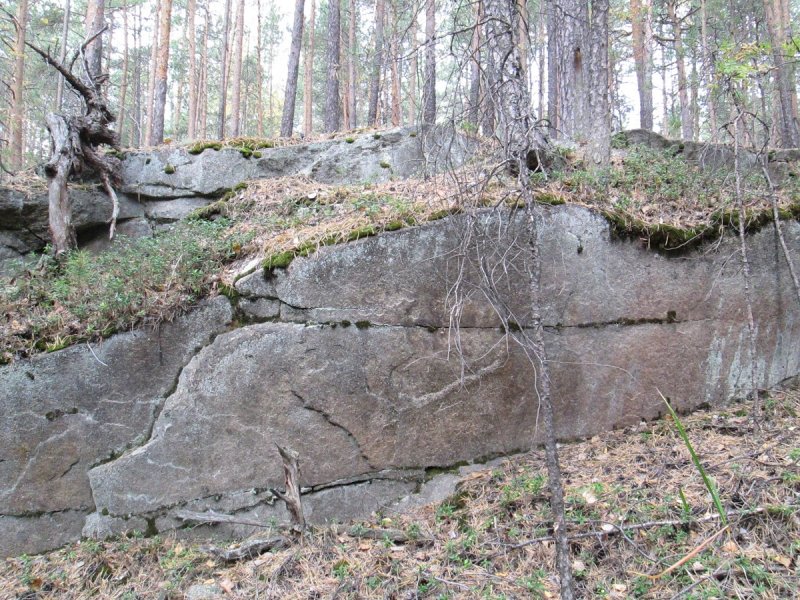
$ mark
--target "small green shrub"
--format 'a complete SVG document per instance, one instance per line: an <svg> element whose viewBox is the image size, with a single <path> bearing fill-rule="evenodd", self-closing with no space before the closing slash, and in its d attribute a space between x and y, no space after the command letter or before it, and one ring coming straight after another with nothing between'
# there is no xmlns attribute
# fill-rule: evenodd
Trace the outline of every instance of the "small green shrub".
<svg viewBox="0 0 800 600"><path fill-rule="evenodd" d="M164 173L170 175L175 173L176 169L172 164L168 163L167 163L164 168Z"/></svg>

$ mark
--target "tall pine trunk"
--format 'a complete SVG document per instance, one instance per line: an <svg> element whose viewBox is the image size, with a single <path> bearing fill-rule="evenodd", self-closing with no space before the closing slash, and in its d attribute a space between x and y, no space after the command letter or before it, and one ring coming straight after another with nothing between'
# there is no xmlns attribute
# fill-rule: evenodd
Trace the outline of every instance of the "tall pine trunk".
<svg viewBox="0 0 800 600"><path fill-rule="evenodd" d="M304 0L295 0L295 11L291 45L288 67L288 71L283 110L280 135L283 137L291 137L293 128L299 69L299 61L303 35L304 9Z"/></svg>
<svg viewBox="0 0 800 600"><path fill-rule="evenodd" d="M384 45L384 32L385 0L376 0L375 19L375 42L372 67L370 79L370 86L368 112L367 121L369 125L377 127L378 107L380 92L380 80L383 63Z"/></svg>
<svg viewBox="0 0 800 600"><path fill-rule="evenodd" d="M159 42L158 36L159 32L159 26L158 17L161 12L161 5L163 0L157 0L155 9L149 60L147 96L146 101L146 112L147 124L145 136L145 144L149 144L152 137L155 88L156 70Z"/></svg>
<svg viewBox="0 0 800 600"><path fill-rule="evenodd" d="M16 18L16 36L14 48L14 76L11 117L12 130L11 141L11 163L13 168L19 170L24 166L24 91L25 47L28 16L28 0L20 0Z"/></svg>
<svg viewBox="0 0 800 600"><path fill-rule="evenodd" d="M129 28L127 0L122 0L122 4L121 8L123 16L123 69L121 81L118 121L118 135L122 140L125 124L129 66L129 53L128 40Z"/></svg>
<svg viewBox="0 0 800 600"><path fill-rule="evenodd" d="M84 53L91 77L97 77L102 71L102 54L103 50L102 35L95 35L103 29L104 24L105 0L89 0L85 14L84 27L87 39L97 36L86 46Z"/></svg>
<svg viewBox="0 0 800 600"><path fill-rule="evenodd" d="M390 50L390 61L391 83L392 96L391 105L391 121L393 126L400 126L402 117L401 110L400 87L399 61L398 38L399 34L397 24L397 6L395 1L393 0L390 13L391 21L390 33L391 37Z"/></svg>
<svg viewBox="0 0 800 600"><path fill-rule="evenodd" d="M327 50L327 67L326 98L324 120L324 132L337 132L340 128L339 78L340 63L340 0L330 0L328 7L329 12Z"/></svg>
<svg viewBox="0 0 800 600"><path fill-rule="evenodd" d="M777 91L780 143L784 147L800 147L800 129L798 125L796 81L793 62L786 60L784 46L791 37L792 33L788 0L764 0L764 5L771 42L774 66L774 75Z"/></svg>
<svg viewBox="0 0 800 600"><path fill-rule="evenodd" d="M648 130L653 130L653 91L652 42L653 38L652 31L652 11L650 0L631 0L632 42L639 100L639 116L640 128Z"/></svg>
<svg viewBox="0 0 800 600"><path fill-rule="evenodd" d="M196 138L198 103L198 85L196 53L196 0L187 0L187 22L188 44L188 61L189 75L188 79L189 95L187 134L188 140L193 140Z"/></svg>
<svg viewBox="0 0 800 600"><path fill-rule="evenodd" d="M309 35L309 42L305 58L304 77L304 135L309 138L313 131L313 71L316 15L316 0L311 0L311 6L308 29Z"/></svg>
<svg viewBox="0 0 800 600"><path fill-rule="evenodd" d="M477 128L479 121L480 99L481 61L481 38L483 11L483 4L482 0L478 0L474 5L474 25L471 33L470 54L470 83L467 121Z"/></svg>
<svg viewBox="0 0 800 600"><path fill-rule="evenodd" d="M423 95L422 122L426 125L431 125L435 123L436 117L436 65L435 42L435 0L426 0L426 24L425 31L426 35L425 56L425 72L423 86Z"/></svg>
<svg viewBox="0 0 800 600"><path fill-rule="evenodd" d="M347 97L348 129L355 129L357 126L357 106L356 91L357 83L356 79L357 75L356 64L356 27L357 9L356 0L350 0L349 7L348 48L348 56L347 60L348 68L348 86Z"/></svg>
<svg viewBox="0 0 800 600"><path fill-rule="evenodd" d="M221 78L217 136L219 140L225 139L225 123L227 108L228 66L229 43L228 39L229 35L230 25L231 0L226 0L223 26L221 56L222 79Z"/></svg>
<svg viewBox="0 0 800 600"><path fill-rule="evenodd" d="M159 15L159 46L157 60L154 96L153 123L149 145L158 145L163 143L168 71L171 20L172 0L161 0L161 11Z"/></svg>
<svg viewBox="0 0 800 600"><path fill-rule="evenodd" d="M673 32L675 54L678 83L678 91L680 106L681 134L683 139L690 140L693 138L693 130L691 114L691 109L689 101L689 87L685 63L685 51L683 42L682 21L678 18L676 9L677 0L670 0L667 7L669 17Z"/></svg>
<svg viewBox="0 0 800 600"><path fill-rule="evenodd" d="M71 16L71 0L65 0L64 19L62 25L61 45L59 57L61 64L65 64L66 54L66 50L68 42L69 24ZM62 74L58 75L57 91L55 107L56 112L61 111L63 100L63 95L65 80Z"/></svg>
<svg viewBox="0 0 800 600"><path fill-rule="evenodd" d="M416 123L417 119L418 103L417 93L419 72L419 49L417 37L418 35L418 24L417 15L413 14L410 30L411 50L411 55L408 94L409 98L408 109L408 122L412 124Z"/></svg>
<svg viewBox="0 0 800 600"><path fill-rule="evenodd" d="M233 51L231 73L231 80L232 84L231 93L231 98L230 133L231 137L238 137L240 133L241 115L241 94L244 28L244 0L239 0L238 2L234 32Z"/></svg>

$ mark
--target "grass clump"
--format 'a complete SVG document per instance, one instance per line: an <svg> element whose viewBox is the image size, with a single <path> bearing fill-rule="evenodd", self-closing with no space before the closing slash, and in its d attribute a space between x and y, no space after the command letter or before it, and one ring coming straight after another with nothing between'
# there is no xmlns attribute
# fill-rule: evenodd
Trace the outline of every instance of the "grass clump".
<svg viewBox="0 0 800 600"><path fill-rule="evenodd" d="M177 171L176 170L175 166L169 163L167 163L164 168L164 173L169 175L173 174Z"/></svg>
<svg viewBox="0 0 800 600"><path fill-rule="evenodd" d="M189 221L151 238L121 239L113 248L99 254L78 250L69 253L59 262L51 261L33 272L28 272L13 279L0 278L0 307L6 317L0 321L0 359L4 362L42 350L51 351L79 341L92 339L144 323L169 319L207 293L215 281L215 275L236 253L234 249L246 242L246 235L234 232L225 219L214 221Z"/></svg>

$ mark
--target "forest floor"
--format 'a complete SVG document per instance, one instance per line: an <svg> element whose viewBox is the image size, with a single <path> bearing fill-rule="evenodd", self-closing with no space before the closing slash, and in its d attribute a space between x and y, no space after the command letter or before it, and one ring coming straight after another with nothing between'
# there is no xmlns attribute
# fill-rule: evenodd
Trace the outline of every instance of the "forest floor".
<svg viewBox="0 0 800 600"><path fill-rule="evenodd" d="M759 428L750 419L753 403L738 403L720 409L699 411L681 419L702 464L718 489L725 516L718 511L672 419L666 418L560 446L573 564L581 598L797 598L800 573L800 391L787 389L762 399L763 415ZM109 541L86 540L43 555L11 558L0 563L0 600L202 598L245 599L262 598L303 599L321 598L462 599L556 598L557 593L543 452L536 450L466 476L449 499L402 514L385 512L355 526L335 525L312 529L290 547L238 562L226 563L207 555L198 541L180 540L171 533L150 538L134 535Z"/></svg>

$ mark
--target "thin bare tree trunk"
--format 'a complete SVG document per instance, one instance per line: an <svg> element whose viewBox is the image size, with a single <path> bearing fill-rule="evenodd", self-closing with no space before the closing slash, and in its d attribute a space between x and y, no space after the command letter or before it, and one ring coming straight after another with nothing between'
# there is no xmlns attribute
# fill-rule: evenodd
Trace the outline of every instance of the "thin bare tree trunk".
<svg viewBox="0 0 800 600"><path fill-rule="evenodd" d="M217 137L222 141L225 137L225 124L227 105L228 67L228 63L229 45L228 40L230 24L231 0L226 0L225 9L222 42L221 60L222 76L220 91Z"/></svg>
<svg viewBox="0 0 800 600"><path fill-rule="evenodd" d="M257 61L256 68L256 84L257 88L256 92L257 128L257 137L264 137L264 122L263 91L263 81L264 77L263 66L262 28L261 0L257 0L257 25L256 48L256 57Z"/></svg>
<svg viewBox="0 0 800 600"><path fill-rule="evenodd" d="M280 133L281 137L291 137L293 127L299 68L300 53L302 44L304 19L304 0L296 0L291 46L289 57L287 81L286 85L282 120Z"/></svg>
<svg viewBox="0 0 800 600"><path fill-rule="evenodd" d="M733 120L734 134L734 159L735 197L737 205L739 221L738 225L742 271L746 305L746 312L748 321L748 347L750 358L750 377L751 397L754 403L753 412L753 417L756 422L760 422L761 414L757 376L756 333L752 305L752 281L745 233L747 219L741 187L740 152L740 130L742 126L741 122L744 116L741 108L737 106L738 112Z"/></svg>
<svg viewBox="0 0 800 600"><path fill-rule="evenodd" d="M201 97L199 100L198 132L200 137L204 139L207 135L208 117L208 53L209 41L210 19L210 10L207 2L205 8L205 26L201 51L201 61L199 89Z"/></svg>
<svg viewBox="0 0 800 600"><path fill-rule="evenodd" d="M324 128L326 132L337 132L340 128L339 76L340 64L340 0L329 0L329 13L327 51L327 66L326 100L324 120Z"/></svg>
<svg viewBox="0 0 800 600"><path fill-rule="evenodd" d="M652 9L650 0L631 0L631 15L633 52L637 81L639 101L639 114L640 128L653 131L653 94L652 71Z"/></svg>
<svg viewBox="0 0 800 600"><path fill-rule="evenodd" d="M196 42L196 0L187 0L187 22L188 44L188 65L189 71L188 84L189 88L187 136L188 140L194 140L196 136L198 105L198 85L196 53L197 53Z"/></svg>
<svg viewBox="0 0 800 600"><path fill-rule="evenodd" d="M348 91L347 95L348 119L348 129L355 129L357 126L357 118L356 79L357 75L356 66L356 25L357 9L356 0L350 0L349 7L348 48Z"/></svg>
<svg viewBox="0 0 800 600"><path fill-rule="evenodd" d="M241 94L243 51L244 23L244 0L239 0L237 8L236 19L234 30L233 50L231 75L232 87L231 111L229 128L231 137L237 137L240 135L241 113Z"/></svg>
<svg viewBox="0 0 800 600"><path fill-rule="evenodd" d="M541 259L539 235L542 219L541 209L533 199L530 184L530 169L543 167L547 144L542 134L534 124L526 82L521 76L518 36L519 6L507 0L486 0L487 32L487 69L489 77L489 93L494 97L505 156L517 174L520 189L526 202L528 221L528 260L530 275L530 316L532 325L530 334L524 331L517 337L531 361L537 375L539 407L544 423L545 460L547 466L551 508L553 513L557 568L560 578L561 600L573 600L575 596L566 526L563 488L556 440L554 416L550 385L550 370L543 333L541 297Z"/></svg>
<svg viewBox="0 0 800 600"><path fill-rule="evenodd" d="M140 3L136 8L136 13L134 33L134 56L136 57L134 63L134 91L133 124L129 138L129 145L137 148L141 146L142 140L142 72L141 55L142 7Z"/></svg>
<svg viewBox="0 0 800 600"><path fill-rule="evenodd" d="M716 95L713 90L715 77L715 72L714 61L710 51L708 39L707 12L707 0L701 0L700 11L701 9L701 39L703 62L703 67L705 90L709 115L710 138L712 142L717 142L718 130L716 102Z"/></svg>
<svg viewBox="0 0 800 600"><path fill-rule="evenodd" d="M677 16L676 7L677 0L670 0L668 4L668 14L673 31L676 65L678 81L678 88L680 107L681 129L681 135L684 139L689 140L693 139L693 133L691 113L691 108L689 104L688 85L685 63L685 52L683 43L682 22Z"/></svg>
<svg viewBox="0 0 800 600"><path fill-rule="evenodd" d="M411 44L412 48L409 81L409 89L408 122L413 124L417 122L417 112L418 108L417 99L417 85L419 74L419 50L417 37L418 33L418 22L416 14L413 14L410 32Z"/></svg>
<svg viewBox="0 0 800 600"><path fill-rule="evenodd" d="M12 129L11 142L11 167L19 171L24 165L24 81L26 36L28 16L28 0L20 0L16 17L16 37L14 49L14 76L11 118Z"/></svg>
<svg viewBox="0 0 800 600"><path fill-rule="evenodd" d="M60 50L59 59L62 64L64 64L66 59L66 48L68 43L69 23L71 16L71 0L65 0L64 19L62 26L61 46ZM63 94L65 81L63 76L59 74L58 77L57 91L55 107L55 111L57 112L61 111L63 100Z"/></svg>
<svg viewBox="0 0 800 600"><path fill-rule="evenodd" d="M377 126L378 109L378 105L380 93L380 78L383 65L384 45L384 32L385 0L376 0L375 35L375 42L372 69L370 81L369 103L367 121L370 126Z"/></svg>
<svg viewBox="0 0 800 600"><path fill-rule="evenodd" d="M478 0L474 5L474 24L471 35L470 52L470 86L468 108L467 121L477 128L479 123L480 97L481 65L481 38L483 10L483 4L482 0Z"/></svg>
<svg viewBox="0 0 800 600"><path fill-rule="evenodd" d="M167 83L169 56L169 45L171 21L172 0L161 0L161 12L159 16L159 46L156 71L153 112L153 123L149 145L158 145L163 143L166 100L167 94Z"/></svg>
<svg viewBox="0 0 800 600"><path fill-rule="evenodd" d="M181 74L176 73L177 79L177 83L173 103L171 135L172 139L177 139L179 136L183 102L185 92L184 88L185 84L185 77ZM183 23L183 30L181 38L181 43L187 40L187 56L188 54L188 29L189 21L187 17Z"/></svg>
<svg viewBox="0 0 800 600"><path fill-rule="evenodd" d="M426 25L425 32L426 36L425 55L425 73L423 85L423 107L422 122L426 125L431 125L435 123L436 119L436 58L435 35L436 26L435 21L435 0L426 0Z"/></svg>
<svg viewBox="0 0 800 600"><path fill-rule="evenodd" d="M123 16L123 69L121 82L118 121L118 136L122 139L125 125L127 92L128 86L129 58L128 35L129 28L128 15L127 0L122 0L121 8Z"/></svg>
<svg viewBox="0 0 800 600"><path fill-rule="evenodd" d="M154 24L152 30L152 37L149 62L147 97L146 112L147 124L145 138L145 144L149 144L152 137L154 104L155 92L156 69L159 43L158 34L159 28L158 17L161 11L161 4L163 0L156 0L155 16Z"/></svg>
<svg viewBox="0 0 800 600"><path fill-rule="evenodd" d="M398 43L397 8L395 1L393 0L391 4L391 9L390 13L391 23L390 32L391 36L390 49L390 65L392 94L391 107L391 121L393 126L399 126L402 118L401 109L399 67L398 63L399 59Z"/></svg>
<svg viewBox="0 0 800 600"><path fill-rule="evenodd" d="M309 42L305 58L304 77L304 133L305 137L310 137L313 130L313 71L316 15L316 0L311 0L311 7L308 26L309 36Z"/></svg>

